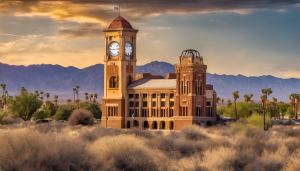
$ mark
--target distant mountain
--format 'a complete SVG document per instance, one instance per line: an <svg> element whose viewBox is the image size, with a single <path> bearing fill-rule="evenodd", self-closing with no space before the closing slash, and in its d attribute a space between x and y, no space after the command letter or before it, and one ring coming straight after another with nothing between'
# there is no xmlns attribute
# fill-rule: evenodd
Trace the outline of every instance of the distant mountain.
<svg viewBox="0 0 300 171"><path fill-rule="evenodd" d="M38 91L50 92L54 97L54 94L58 94L61 99L73 98L73 93L72 88L79 84L80 98L84 99L83 93L85 92L98 94L100 98L103 96L103 90L104 68L103 64L97 64L83 69L79 69L75 67L63 67L59 65L50 65L46 64L25 66L19 66L0 63L0 83L5 83L7 86L7 90L12 94L18 93L21 86L23 86L29 91L40 90ZM300 79L290 78L292 79L284 79L271 76L248 77L240 75L235 76L233 75L220 75L207 73L207 84L212 84L217 93L221 98L228 99L232 99L232 91L240 91L240 100L243 100L243 94L254 94L253 100L259 100L262 88L271 88L274 92L271 97L276 96L280 100L288 102L288 95L292 93L300 93ZM175 69L173 65L165 62L154 61L144 65L137 66L137 74L146 72L165 76L169 73L174 73Z"/></svg>

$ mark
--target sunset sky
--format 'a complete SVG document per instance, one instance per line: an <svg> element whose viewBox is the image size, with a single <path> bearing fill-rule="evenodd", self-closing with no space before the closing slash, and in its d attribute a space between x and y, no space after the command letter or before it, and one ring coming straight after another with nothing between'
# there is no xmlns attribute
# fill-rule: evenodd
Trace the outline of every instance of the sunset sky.
<svg viewBox="0 0 300 171"><path fill-rule="evenodd" d="M73 66L82 68L103 62L104 50L104 36L102 31L120 14L112 8L121 4L121 16L130 22L134 29L139 29L137 44L137 64L141 65L155 60L167 62L174 64L178 62L178 57L184 49L197 49L204 58L204 63L208 65L208 73L229 74L235 75L240 74L249 76L271 75L283 78L300 77L300 1L294 0L187 0L156 0L152 1L140 0L127 1L123 0L116 1L112 0L103 1L97 0L87 1L83 0L69 1L5 1L0 1L0 62L15 65L46 64L58 64L64 66Z"/></svg>

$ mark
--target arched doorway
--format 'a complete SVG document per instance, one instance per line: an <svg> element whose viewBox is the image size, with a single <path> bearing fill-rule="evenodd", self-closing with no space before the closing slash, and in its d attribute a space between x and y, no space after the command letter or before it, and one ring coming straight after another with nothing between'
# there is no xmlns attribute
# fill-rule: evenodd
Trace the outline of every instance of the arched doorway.
<svg viewBox="0 0 300 171"><path fill-rule="evenodd" d="M155 121L154 120L152 129L157 129L157 122Z"/></svg>
<svg viewBox="0 0 300 171"><path fill-rule="evenodd" d="M161 123L161 129L165 129L165 122L163 120Z"/></svg>
<svg viewBox="0 0 300 171"><path fill-rule="evenodd" d="M148 129L149 128L149 124L148 121L145 121L144 124L144 129Z"/></svg>
<svg viewBox="0 0 300 171"><path fill-rule="evenodd" d="M130 121L127 121L127 128L130 128Z"/></svg>
<svg viewBox="0 0 300 171"><path fill-rule="evenodd" d="M137 120L134 120L134 127L139 127L139 124Z"/></svg>
<svg viewBox="0 0 300 171"><path fill-rule="evenodd" d="M175 129L174 128L174 124L173 121L170 121L169 128L171 130Z"/></svg>

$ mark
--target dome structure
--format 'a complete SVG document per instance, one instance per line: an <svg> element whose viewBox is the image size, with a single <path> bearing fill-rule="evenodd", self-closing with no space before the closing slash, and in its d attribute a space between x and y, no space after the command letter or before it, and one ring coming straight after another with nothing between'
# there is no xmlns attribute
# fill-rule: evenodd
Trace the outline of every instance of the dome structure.
<svg viewBox="0 0 300 171"><path fill-rule="evenodd" d="M126 20L120 16L118 17L112 22L108 28L108 29L121 28L133 29L130 23Z"/></svg>
<svg viewBox="0 0 300 171"><path fill-rule="evenodd" d="M181 55L181 57L200 57L200 53L196 50L192 49L186 49L188 50L184 50Z"/></svg>

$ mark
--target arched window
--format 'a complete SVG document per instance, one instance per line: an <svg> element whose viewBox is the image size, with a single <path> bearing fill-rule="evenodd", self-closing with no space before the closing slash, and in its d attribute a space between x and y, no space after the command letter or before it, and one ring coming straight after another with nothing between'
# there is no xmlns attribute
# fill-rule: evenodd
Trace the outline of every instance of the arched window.
<svg viewBox="0 0 300 171"><path fill-rule="evenodd" d="M127 78L127 85L129 85L132 81L132 77L129 75Z"/></svg>
<svg viewBox="0 0 300 171"><path fill-rule="evenodd" d="M119 83L118 77L112 76L109 81L109 87L112 88L118 88L118 81Z"/></svg>

